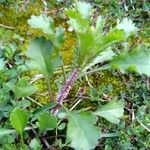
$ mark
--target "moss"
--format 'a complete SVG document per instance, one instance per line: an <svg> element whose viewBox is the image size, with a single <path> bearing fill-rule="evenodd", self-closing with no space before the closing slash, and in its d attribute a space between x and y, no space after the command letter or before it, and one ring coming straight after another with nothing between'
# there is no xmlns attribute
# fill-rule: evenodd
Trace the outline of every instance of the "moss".
<svg viewBox="0 0 150 150"><path fill-rule="evenodd" d="M107 94L109 94L109 96L118 96L120 93L120 91L124 91L125 89L125 85L122 80L120 76L117 76L112 73L113 72L108 71L104 71L99 74L94 75L91 77L92 85L93 83L94 87L98 88L101 87L106 87L107 91L108 90ZM112 90L109 91L108 87L110 85L112 86Z"/></svg>
<svg viewBox="0 0 150 150"><path fill-rule="evenodd" d="M66 39L64 44L61 50L61 52L63 59L65 65L69 65L73 62L74 48L76 41L74 36L73 33L67 33L66 35Z"/></svg>
<svg viewBox="0 0 150 150"><path fill-rule="evenodd" d="M48 103L49 99L49 98L48 94L44 94L47 93L47 85L44 79L45 78L43 78L38 80L34 82L33 81L33 85L37 88L37 91L36 92L33 96L34 99L42 104ZM27 80L31 80L31 77L32 79L35 75L39 74L39 72L35 70L31 71L28 71L23 73L21 77L22 78Z"/></svg>

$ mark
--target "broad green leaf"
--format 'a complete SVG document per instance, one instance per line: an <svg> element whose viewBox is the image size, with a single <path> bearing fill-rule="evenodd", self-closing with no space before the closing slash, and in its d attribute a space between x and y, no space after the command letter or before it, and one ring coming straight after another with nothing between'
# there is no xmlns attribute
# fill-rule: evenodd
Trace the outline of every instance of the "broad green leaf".
<svg viewBox="0 0 150 150"><path fill-rule="evenodd" d="M47 15L42 14L39 16L30 16L32 17L28 20L28 24L31 25L32 28L44 30L42 31L46 34L54 34L54 22L52 18L50 17L45 16Z"/></svg>
<svg viewBox="0 0 150 150"><path fill-rule="evenodd" d="M60 65L61 61L61 59L57 52L54 50L52 42L50 40L46 40L46 38L42 37L38 38L36 38L33 40L31 42L26 55L32 60L32 62L36 69L38 69L43 75L47 77L47 78L53 74L54 69Z"/></svg>
<svg viewBox="0 0 150 150"><path fill-rule="evenodd" d="M3 136L9 135L16 132L15 130L8 129L0 128L0 138L5 137Z"/></svg>
<svg viewBox="0 0 150 150"><path fill-rule="evenodd" d="M97 117L93 115L90 113L85 113L77 114L73 112L69 113L68 112L69 121L67 129L67 136L71 141L70 146L76 150L89 150L94 149L97 144L98 144L98 140L100 137L100 131L95 125L97 121Z"/></svg>
<svg viewBox="0 0 150 150"><path fill-rule="evenodd" d="M10 121L12 126L13 126L21 135L27 125L28 121L28 115L26 111L22 109L18 108L15 108L10 115Z"/></svg>
<svg viewBox="0 0 150 150"><path fill-rule="evenodd" d="M140 74L144 74L148 76L150 76L150 50L148 49L144 46L139 46L139 47L129 53L124 54L114 57L114 58L111 63L111 65L121 70L121 72L125 73L128 70L135 71Z"/></svg>
<svg viewBox="0 0 150 150"><path fill-rule="evenodd" d="M38 122L39 128L41 132L44 132L48 130L52 130L56 128L57 124L57 118L53 115L51 113L45 112L38 117Z"/></svg>
<svg viewBox="0 0 150 150"><path fill-rule="evenodd" d="M103 108L101 108L95 112L93 113L98 116L103 117L109 121L115 124L119 123L120 120L119 119L123 116L124 108L124 102L122 101L110 101L110 102L103 106L101 107Z"/></svg>
<svg viewBox="0 0 150 150"><path fill-rule="evenodd" d="M126 35L126 36L130 36L133 32L134 33L138 31L138 29L133 22L133 21L127 18L125 18L120 22L119 20L116 27L118 29L123 29Z"/></svg>
<svg viewBox="0 0 150 150"><path fill-rule="evenodd" d="M56 103L52 102L53 103L50 103L46 105L42 106L44 107L36 108L37 109L33 111L32 114L32 118L30 122L33 122L38 119L38 118L42 113L51 109L55 106L56 106Z"/></svg>
<svg viewBox="0 0 150 150"><path fill-rule="evenodd" d="M26 80L22 79L23 80L19 80L19 81L16 85L10 82L7 84L13 91L18 98L25 97L32 95L34 92L35 94L36 88L35 87L29 84Z"/></svg>

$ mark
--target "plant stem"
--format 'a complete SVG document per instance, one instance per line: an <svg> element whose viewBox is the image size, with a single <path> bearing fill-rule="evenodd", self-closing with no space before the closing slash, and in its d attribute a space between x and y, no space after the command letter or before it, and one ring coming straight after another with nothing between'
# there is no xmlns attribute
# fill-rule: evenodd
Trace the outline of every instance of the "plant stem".
<svg viewBox="0 0 150 150"><path fill-rule="evenodd" d="M22 149L25 150L24 147L24 142L23 137L23 133L19 134L21 135L21 141Z"/></svg>
<svg viewBox="0 0 150 150"><path fill-rule="evenodd" d="M52 103L53 99L52 91L49 78L46 78L48 90L50 99L50 103L51 101Z"/></svg>
<svg viewBox="0 0 150 150"><path fill-rule="evenodd" d="M42 107L44 106L32 98L30 97L28 97L26 98L32 102L36 103L38 106Z"/></svg>

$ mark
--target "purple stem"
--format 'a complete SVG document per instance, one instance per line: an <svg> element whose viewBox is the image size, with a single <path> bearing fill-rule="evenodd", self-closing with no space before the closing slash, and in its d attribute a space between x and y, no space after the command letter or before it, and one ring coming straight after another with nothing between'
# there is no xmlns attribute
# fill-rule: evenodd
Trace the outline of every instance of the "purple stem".
<svg viewBox="0 0 150 150"><path fill-rule="evenodd" d="M77 68L73 70L71 74L66 80L63 86L59 91L57 95L56 99L57 105L50 111L54 114L56 114L63 103L65 99L66 99L69 94L69 93L73 86L75 81L77 78L79 72L79 68L78 70Z"/></svg>

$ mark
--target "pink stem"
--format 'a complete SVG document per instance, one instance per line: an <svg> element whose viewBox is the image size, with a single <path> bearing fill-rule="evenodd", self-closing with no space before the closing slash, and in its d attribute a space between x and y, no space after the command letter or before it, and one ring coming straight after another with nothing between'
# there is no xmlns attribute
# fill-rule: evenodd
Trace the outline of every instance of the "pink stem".
<svg viewBox="0 0 150 150"><path fill-rule="evenodd" d="M57 95L56 100L57 104L56 107L55 107L50 111L55 114L58 112L58 111L60 107L63 103L65 99L66 99L69 94L69 93L73 86L75 81L77 78L79 71L79 69L74 69L71 74L66 80L63 86L59 91Z"/></svg>

